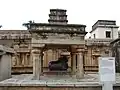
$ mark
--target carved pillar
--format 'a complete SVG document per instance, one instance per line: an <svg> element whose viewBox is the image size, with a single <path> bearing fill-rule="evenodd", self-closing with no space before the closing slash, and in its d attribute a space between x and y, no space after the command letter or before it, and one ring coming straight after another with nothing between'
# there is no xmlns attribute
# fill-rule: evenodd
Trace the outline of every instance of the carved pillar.
<svg viewBox="0 0 120 90"><path fill-rule="evenodd" d="M30 53L27 53L26 56L26 65L30 66L31 64L31 59L30 55L31 57Z"/></svg>
<svg viewBox="0 0 120 90"><path fill-rule="evenodd" d="M22 65L26 66L25 65L25 55L26 54L22 53Z"/></svg>
<svg viewBox="0 0 120 90"><path fill-rule="evenodd" d="M56 54L55 49L52 49L53 58L51 59L56 60Z"/></svg>
<svg viewBox="0 0 120 90"><path fill-rule="evenodd" d="M16 57L17 59L17 66L20 66L22 61L22 58L20 52L19 55L18 53Z"/></svg>
<svg viewBox="0 0 120 90"><path fill-rule="evenodd" d="M41 51L41 72L43 72L43 65L44 55L43 51Z"/></svg>
<svg viewBox="0 0 120 90"><path fill-rule="evenodd" d="M76 78L80 79L84 77L84 73L83 60L83 55L84 49L77 49L77 69Z"/></svg>
<svg viewBox="0 0 120 90"><path fill-rule="evenodd" d="M35 48L37 49L32 50L32 55L33 59L32 57L33 61L33 71L34 79L39 80L40 80L40 76L42 72L42 59L41 61L42 57L42 56L40 48L39 49Z"/></svg>
<svg viewBox="0 0 120 90"><path fill-rule="evenodd" d="M76 53L72 53L72 74L75 74L77 69L76 68L76 62L77 64L76 59Z"/></svg>
<svg viewBox="0 0 120 90"><path fill-rule="evenodd" d="M17 63L17 61L15 56L16 55L12 56L12 66L15 66Z"/></svg>
<svg viewBox="0 0 120 90"><path fill-rule="evenodd" d="M33 62L32 55L32 51L31 49L30 56L29 65L33 67Z"/></svg>
<svg viewBox="0 0 120 90"><path fill-rule="evenodd" d="M26 63L27 67L29 64L29 60L28 55L30 55L26 53L25 58Z"/></svg>

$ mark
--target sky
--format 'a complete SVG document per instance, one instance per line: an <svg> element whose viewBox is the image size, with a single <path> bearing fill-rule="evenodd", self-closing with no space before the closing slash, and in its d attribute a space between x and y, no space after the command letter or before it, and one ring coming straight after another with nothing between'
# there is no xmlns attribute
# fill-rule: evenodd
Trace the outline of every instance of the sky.
<svg viewBox="0 0 120 90"><path fill-rule="evenodd" d="M98 20L116 20L117 25L120 26L120 0L0 0L0 25L2 25L2 28L0 29L9 30L13 29L17 30L26 29L22 24L28 22L29 20L33 20L38 23L48 23L48 14L50 13L49 10L52 9L65 9L67 10L68 20L68 24L83 24L87 26L86 29L87 32L90 32L93 24Z"/></svg>

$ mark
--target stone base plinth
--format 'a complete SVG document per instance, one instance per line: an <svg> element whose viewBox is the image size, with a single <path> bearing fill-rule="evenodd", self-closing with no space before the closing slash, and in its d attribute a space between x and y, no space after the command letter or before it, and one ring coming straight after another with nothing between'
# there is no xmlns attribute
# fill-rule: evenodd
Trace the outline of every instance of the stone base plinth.
<svg viewBox="0 0 120 90"><path fill-rule="evenodd" d="M71 77L68 76L64 77L57 76L59 77L51 76L52 77L48 76L41 76L41 80L33 80L33 75L17 75L16 77L16 75L11 78L0 82L0 90L45 90L43 89L48 90L54 90L58 89L63 90L84 90L82 89L87 90L102 90L102 85L100 85L98 79L98 75L96 74L85 74L83 79L78 79ZM119 90L120 88L120 77L117 73L116 75L116 80L117 80L115 85L114 86L114 90Z"/></svg>

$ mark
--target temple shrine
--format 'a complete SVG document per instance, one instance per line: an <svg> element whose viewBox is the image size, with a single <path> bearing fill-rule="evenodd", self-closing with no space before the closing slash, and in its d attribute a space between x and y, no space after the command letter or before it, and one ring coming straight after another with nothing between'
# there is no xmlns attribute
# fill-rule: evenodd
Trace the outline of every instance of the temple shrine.
<svg viewBox="0 0 120 90"><path fill-rule="evenodd" d="M66 10L60 9L51 9L50 12L49 17L50 17L48 21L50 22L48 23L39 23L31 22L22 24L25 25L28 29L31 34L32 38L31 42L32 52L33 67L33 71L35 78L36 79L40 79L40 75L42 75L45 71L43 68L43 64L45 63L44 58L45 52L49 50L51 50L55 53L54 60L56 60L62 56L60 54L66 53L69 54L70 58L69 57L68 63L70 63L68 67L69 67L69 71L78 78L82 78L84 75L83 62L84 50L85 46L85 42L84 37L87 33L85 30L85 27L87 26L80 24L67 24L68 20L67 19ZM65 57L66 57L66 55L62 55ZM56 53L60 53L59 55ZM66 71L68 71L67 68ZM58 71L57 69L56 73ZM63 59L62 61L64 61Z"/></svg>

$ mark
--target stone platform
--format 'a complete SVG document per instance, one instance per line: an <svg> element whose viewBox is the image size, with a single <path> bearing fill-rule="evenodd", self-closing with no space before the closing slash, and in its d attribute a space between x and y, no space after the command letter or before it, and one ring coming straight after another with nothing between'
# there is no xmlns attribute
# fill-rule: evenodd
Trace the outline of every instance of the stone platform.
<svg viewBox="0 0 120 90"><path fill-rule="evenodd" d="M98 75L96 74L85 74L83 79L77 79L74 77L66 76L68 75L64 76L59 75L57 76L51 75L41 76L41 80L34 80L33 75L29 75L31 74L27 75L18 75L12 76L12 78L5 80L0 82L0 90L102 90L102 88L98 81ZM118 73L116 76L116 84L114 86L114 90L120 90L120 76Z"/></svg>
<svg viewBox="0 0 120 90"><path fill-rule="evenodd" d="M31 74L23 74L21 75L16 75L12 76L12 78L5 80L0 82L0 87L5 86L47 86L58 87L62 86L61 87L67 86L68 87L80 87L85 86L83 87L90 86L94 87L98 86L102 86L99 83L98 78L98 74L85 74L83 79L76 79L75 77L71 77L66 75L66 76L59 75L57 76L51 75L41 76L41 80L34 80L33 75ZM115 86L120 86L120 74L116 74L116 82Z"/></svg>

